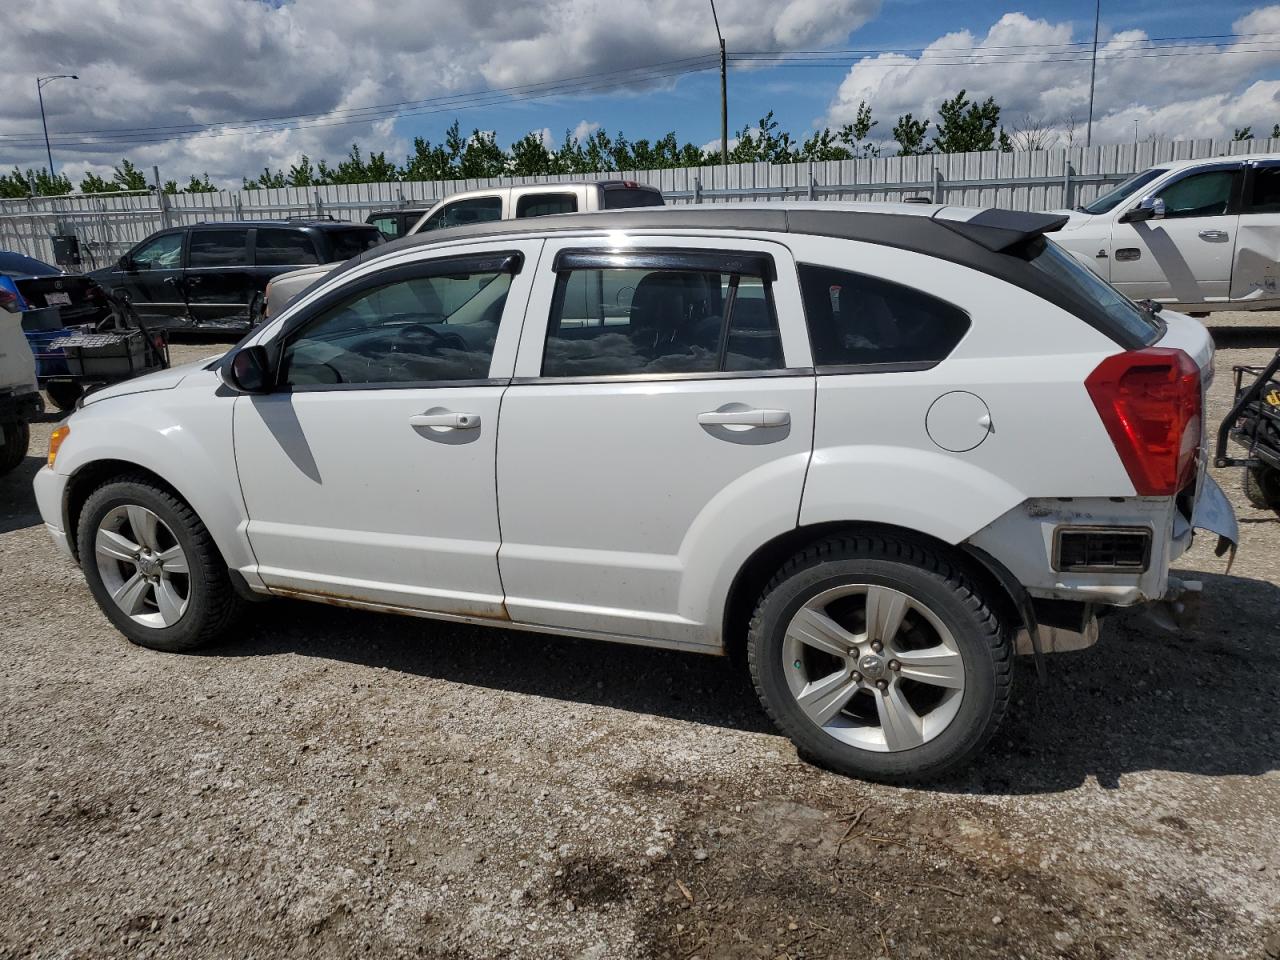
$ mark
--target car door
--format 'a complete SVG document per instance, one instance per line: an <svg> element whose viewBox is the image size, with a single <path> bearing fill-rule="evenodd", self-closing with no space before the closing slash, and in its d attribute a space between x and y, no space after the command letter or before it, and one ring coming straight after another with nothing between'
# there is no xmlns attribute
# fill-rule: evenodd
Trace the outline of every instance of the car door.
<svg viewBox="0 0 1280 960"><path fill-rule="evenodd" d="M263 334L279 358L279 387L269 394L238 397L234 413L236 462L249 521L247 531L263 581L272 591L478 618L504 618L503 593L496 562L499 542L495 466L499 403L513 368L517 338L541 241L436 250L432 256L383 268L376 260L290 318L288 329Z"/></svg>
<svg viewBox="0 0 1280 960"><path fill-rule="evenodd" d="M1280 160L1250 161L1246 166L1231 281L1231 301L1273 300L1280 297Z"/></svg>
<svg viewBox="0 0 1280 960"><path fill-rule="evenodd" d="M514 381L504 397L498 447L498 497L503 536L499 564L512 620L546 627L686 644L716 644L723 611L711 600L745 558L738 553L794 526L811 448L815 384L790 255L784 246L767 242L632 237L615 246L598 238L547 240L524 328Z"/></svg>
<svg viewBox="0 0 1280 960"><path fill-rule="evenodd" d="M1166 302L1193 304L1228 300L1230 293L1232 262L1238 222L1238 192L1242 163L1224 162L1193 168L1159 185L1148 195L1164 202L1163 218L1125 222L1122 213L1113 226L1110 280L1121 292L1134 299L1149 298Z"/></svg>
<svg viewBox="0 0 1280 960"><path fill-rule="evenodd" d="M183 250L186 231L181 228L154 234L132 250L114 267L105 283L115 292L126 294L140 317L151 325L168 327L188 325L187 307L183 286Z"/></svg>
<svg viewBox="0 0 1280 960"><path fill-rule="evenodd" d="M245 227L223 226L191 227L188 243L184 282L189 310L195 325L201 327L244 326L249 322L249 306L266 282L257 283L250 253L250 229Z"/></svg>

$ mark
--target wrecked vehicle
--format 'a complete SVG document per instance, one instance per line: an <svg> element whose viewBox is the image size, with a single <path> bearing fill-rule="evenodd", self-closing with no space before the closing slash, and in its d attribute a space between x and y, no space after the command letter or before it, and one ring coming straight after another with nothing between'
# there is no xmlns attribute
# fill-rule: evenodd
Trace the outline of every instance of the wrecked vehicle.
<svg viewBox="0 0 1280 960"><path fill-rule="evenodd" d="M1049 239L1064 216L934 206L801 203L628 210L481 224L420 234L352 258L221 358L100 390L52 434L48 464L34 480L41 515L57 546L80 563L94 599L132 642L163 651L190 651L225 636L246 600L282 596L446 620L715 654L742 653L765 709L805 756L848 774L892 782L934 778L975 756L1009 707L1015 651L1042 654L1094 642L1099 611L1150 602L1183 616L1198 588L1169 574L1198 526L1236 540L1232 509L1206 470L1203 390L1212 375L1213 343L1198 321L1128 301Z"/></svg>
<svg viewBox="0 0 1280 960"><path fill-rule="evenodd" d="M1280 305L1280 155L1270 154L1170 162L1141 172L1078 210L1067 212L1069 220L1054 240L1077 256L1122 293L1134 300L1148 299L1196 313L1230 310L1277 309Z"/></svg>

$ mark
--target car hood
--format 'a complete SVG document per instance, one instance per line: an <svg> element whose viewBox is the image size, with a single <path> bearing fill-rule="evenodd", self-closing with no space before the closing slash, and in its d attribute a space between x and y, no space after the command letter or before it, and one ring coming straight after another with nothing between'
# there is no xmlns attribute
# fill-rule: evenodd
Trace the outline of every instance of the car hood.
<svg viewBox="0 0 1280 960"><path fill-rule="evenodd" d="M86 406L107 399L141 393L172 389L176 387L189 375L207 366L221 355L213 355L200 360L148 374L129 380L110 385L85 395L83 402Z"/></svg>
<svg viewBox="0 0 1280 960"><path fill-rule="evenodd" d="M1059 233L1070 233L1091 225L1095 226L1106 221L1106 215L1095 215L1079 210L1058 209L1050 212L1055 214L1068 216L1068 220Z"/></svg>

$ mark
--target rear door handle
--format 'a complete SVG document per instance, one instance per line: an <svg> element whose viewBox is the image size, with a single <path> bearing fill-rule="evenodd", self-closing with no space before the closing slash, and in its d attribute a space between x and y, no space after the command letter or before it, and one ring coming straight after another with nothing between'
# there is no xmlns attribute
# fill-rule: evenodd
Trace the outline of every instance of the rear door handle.
<svg viewBox="0 0 1280 960"><path fill-rule="evenodd" d="M1225 231L1213 229L1207 229L1199 232L1198 236L1202 239L1209 242L1226 242L1229 238L1229 234Z"/></svg>
<svg viewBox="0 0 1280 960"><path fill-rule="evenodd" d="M418 427L427 427L448 428L462 430L479 429L481 419L478 414L447 412L428 413L411 416L408 421L411 426Z"/></svg>
<svg viewBox="0 0 1280 960"><path fill-rule="evenodd" d="M775 409L718 410L700 413L697 419L701 425L727 425L751 427L777 427L790 425L790 415L788 411Z"/></svg>

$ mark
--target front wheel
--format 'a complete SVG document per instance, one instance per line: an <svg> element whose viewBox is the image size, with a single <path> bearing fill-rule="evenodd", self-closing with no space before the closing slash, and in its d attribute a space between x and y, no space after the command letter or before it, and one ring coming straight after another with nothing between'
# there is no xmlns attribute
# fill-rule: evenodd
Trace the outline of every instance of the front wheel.
<svg viewBox="0 0 1280 960"><path fill-rule="evenodd" d="M84 391L83 386L78 382L53 381L46 384L44 388L52 404L61 411L65 412L73 410Z"/></svg>
<svg viewBox="0 0 1280 960"><path fill-rule="evenodd" d="M767 587L755 611L747 642L752 680L768 714L804 755L847 775L886 782L933 780L969 761L994 733L1007 707L1011 690L1012 652L1009 633L965 572L928 546L880 536L824 540L790 559Z"/></svg>
<svg viewBox="0 0 1280 960"><path fill-rule="evenodd" d="M1242 483L1244 495L1251 505L1259 509L1270 510L1280 513L1280 471L1270 466L1247 467L1242 476Z"/></svg>
<svg viewBox="0 0 1280 960"><path fill-rule="evenodd" d="M79 554L86 581L99 606L115 626L133 643L169 653L195 650L219 638L230 628L243 603L233 588L226 567L206 528L187 504L148 479L139 477L110 481L93 492L83 507L78 529Z"/></svg>

